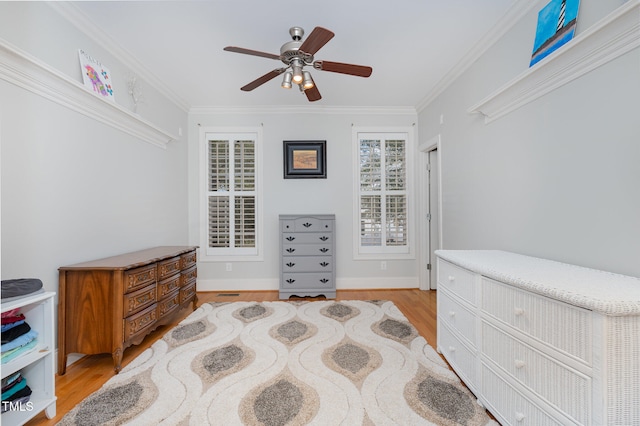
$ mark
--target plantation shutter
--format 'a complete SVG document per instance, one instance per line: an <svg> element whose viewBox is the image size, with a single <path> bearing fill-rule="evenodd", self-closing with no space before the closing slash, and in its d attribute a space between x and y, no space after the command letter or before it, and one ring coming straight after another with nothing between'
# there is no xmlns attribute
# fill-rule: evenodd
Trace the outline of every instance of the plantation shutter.
<svg viewBox="0 0 640 426"><path fill-rule="evenodd" d="M368 134L359 134L359 145L360 159L359 181L360 253L408 253L407 186L407 166L406 155L407 139L406 135Z"/></svg>
<svg viewBox="0 0 640 426"><path fill-rule="evenodd" d="M256 238L256 142L255 138L228 138L208 139L208 254L225 253L251 254L257 251Z"/></svg>

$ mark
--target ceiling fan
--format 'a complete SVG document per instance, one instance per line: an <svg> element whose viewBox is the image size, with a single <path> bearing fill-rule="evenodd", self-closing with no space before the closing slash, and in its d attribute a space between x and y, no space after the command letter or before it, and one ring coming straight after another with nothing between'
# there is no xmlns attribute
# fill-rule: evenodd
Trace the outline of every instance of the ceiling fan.
<svg viewBox="0 0 640 426"><path fill-rule="evenodd" d="M293 40L282 45L279 55L232 46L224 47L226 51L263 57L282 61L286 66L282 68L277 68L240 88L244 91L250 91L284 73L282 88L292 88L292 83L298 85L301 91L305 93L309 101L313 102L321 99L320 93L309 71L303 68L310 65L317 70L332 72L363 77L369 77L372 72L372 67L329 61L315 61L314 56L325 44L333 38L335 34L331 31L321 27L316 27L303 42L304 29L297 27L293 27L288 30Z"/></svg>

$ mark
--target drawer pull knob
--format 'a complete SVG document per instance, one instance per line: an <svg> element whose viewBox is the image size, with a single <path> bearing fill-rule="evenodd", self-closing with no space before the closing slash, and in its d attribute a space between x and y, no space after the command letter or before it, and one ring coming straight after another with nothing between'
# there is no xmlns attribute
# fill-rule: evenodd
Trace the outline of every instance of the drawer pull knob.
<svg viewBox="0 0 640 426"><path fill-rule="evenodd" d="M330 238L326 236L323 236L318 238L322 241L326 241Z"/></svg>
<svg viewBox="0 0 640 426"><path fill-rule="evenodd" d="M456 348L452 346L449 346L449 351L451 352L455 352Z"/></svg>
<svg viewBox="0 0 640 426"><path fill-rule="evenodd" d="M294 241L295 239L295 237L291 236L290 236L285 239L288 241Z"/></svg>
<svg viewBox="0 0 640 426"><path fill-rule="evenodd" d="M449 314L449 316L454 317L456 313L454 312L456 311L450 311Z"/></svg>
<svg viewBox="0 0 640 426"><path fill-rule="evenodd" d="M448 278L449 281L451 282L455 281L455 276L449 275Z"/></svg>
<svg viewBox="0 0 640 426"><path fill-rule="evenodd" d="M286 282L290 284L294 283L295 281L295 279L287 279Z"/></svg>
<svg viewBox="0 0 640 426"><path fill-rule="evenodd" d="M295 266L295 263L291 262L288 262L286 265L286 266L291 267Z"/></svg>
<svg viewBox="0 0 640 426"><path fill-rule="evenodd" d="M308 228L312 226L312 224L307 222L302 225L307 228Z"/></svg>
<svg viewBox="0 0 640 426"><path fill-rule="evenodd" d="M524 309L522 308L515 308L514 310L514 314L517 316L522 316L524 313Z"/></svg>
<svg viewBox="0 0 640 426"><path fill-rule="evenodd" d="M329 280L325 278L323 278L319 280L321 283L327 283Z"/></svg>
<svg viewBox="0 0 640 426"><path fill-rule="evenodd" d="M322 249L318 249L323 253L325 253L329 251L329 249L327 248L320 248Z"/></svg>
<svg viewBox="0 0 640 426"><path fill-rule="evenodd" d="M515 360L515 366L517 369L521 369L525 366L525 362L522 360Z"/></svg>
<svg viewBox="0 0 640 426"><path fill-rule="evenodd" d="M327 262L322 262L321 261L320 266L325 267L329 265L329 263Z"/></svg>
<svg viewBox="0 0 640 426"><path fill-rule="evenodd" d="M521 422L526 417L523 413L519 412L517 412L516 411L515 416L516 421Z"/></svg>
<svg viewBox="0 0 640 426"><path fill-rule="evenodd" d="M295 248L287 248L286 251L290 253L293 253L295 250Z"/></svg>

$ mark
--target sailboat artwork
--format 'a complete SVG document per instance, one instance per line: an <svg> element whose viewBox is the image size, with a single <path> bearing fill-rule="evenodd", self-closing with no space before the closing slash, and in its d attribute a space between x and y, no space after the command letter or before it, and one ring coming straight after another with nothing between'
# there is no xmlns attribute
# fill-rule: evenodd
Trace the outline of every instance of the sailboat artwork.
<svg viewBox="0 0 640 426"><path fill-rule="evenodd" d="M557 49L571 40L575 33L578 11L580 0L552 0L544 7L540 11L538 15L538 22L532 55L530 63L530 67L546 57Z"/></svg>

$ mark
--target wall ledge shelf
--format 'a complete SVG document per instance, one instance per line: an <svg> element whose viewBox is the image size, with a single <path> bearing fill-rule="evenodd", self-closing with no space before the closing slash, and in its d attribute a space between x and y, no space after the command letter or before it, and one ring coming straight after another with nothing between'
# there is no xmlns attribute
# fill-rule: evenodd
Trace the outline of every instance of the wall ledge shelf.
<svg viewBox="0 0 640 426"><path fill-rule="evenodd" d="M0 38L0 79L7 81L95 120L133 136L141 140L165 149L168 142L177 141L179 138L161 129L118 104L104 99L90 91L82 84L72 79Z"/></svg>
<svg viewBox="0 0 640 426"><path fill-rule="evenodd" d="M485 123L492 122L597 68L640 46L640 0L629 0L629 1L576 37L571 41L509 82L493 93L468 109L468 113L479 113L485 115Z"/></svg>

